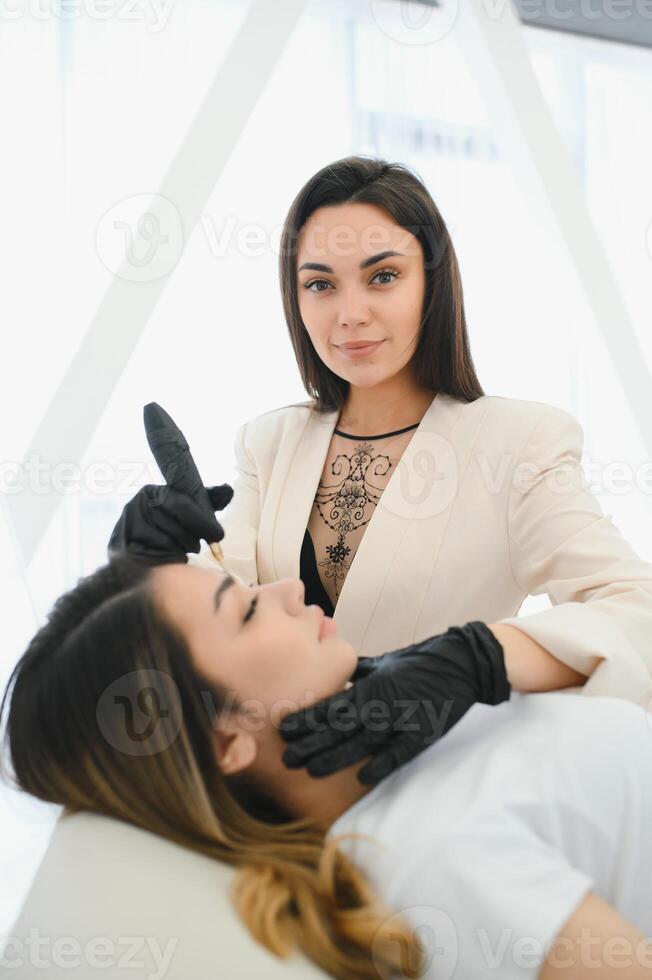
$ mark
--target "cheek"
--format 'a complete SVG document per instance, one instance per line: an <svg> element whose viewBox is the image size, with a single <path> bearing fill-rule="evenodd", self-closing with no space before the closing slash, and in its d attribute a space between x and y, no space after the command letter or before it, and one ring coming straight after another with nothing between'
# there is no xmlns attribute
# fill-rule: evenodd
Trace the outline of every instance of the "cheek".
<svg viewBox="0 0 652 980"><path fill-rule="evenodd" d="M274 631L272 642L268 646L268 655L265 662L259 664L260 677L265 676L266 680L263 697L284 698L299 702L304 700L307 693L314 691L318 685L323 686L325 679L328 687L329 664L323 648L316 639L311 638L309 630L289 628Z"/></svg>
<svg viewBox="0 0 652 980"><path fill-rule="evenodd" d="M404 323L407 318L418 315L420 308L420 295L416 288L405 288L401 290L396 290L388 300L388 307L393 310L402 312L400 323Z"/></svg>
<svg viewBox="0 0 652 980"><path fill-rule="evenodd" d="M283 622L274 624L270 622L264 632L252 638L251 649L245 654L246 668L242 671L250 697L255 697L268 706L280 698L296 698L298 690L303 688L310 673L310 665L309 646L306 635L290 628Z"/></svg>
<svg viewBox="0 0 652 980"><path fill-rule="evenodd" d="M329 326L329 320L323 309L320 308L319 304L308 304L304 311L302 311L302 318L309 336L313 343L316 347L327 342Z"/></svg>
<svg viewBox="0 0 652 980"><path fill-rule="evenodd" d="M327 344L327 328L323 317L315 310L307 307L302 307L300 303L299 309L304 326L309 338L316 350L320 350L323 346Z"/></svg>
<svg viewBox="0 0 652 980"><path fill-rule="evenodd" d="M352 645L334 633L320 641L316 641L307 646L302 662L296 666L295 677L303 679L305 688L314 694L314 701L330 695L342 687L354 670L357 662L357 655Z"/></svg>
<svg viewBox="0 0 652 980"><path fill-rule="evenodd" d="M332 637L324 642L318 652L317 657L318 667L313 674L314 682L313 686L318 697L326 697L342 688L353 672L357 663L357 655L352 645L338 637Z"/></svg>

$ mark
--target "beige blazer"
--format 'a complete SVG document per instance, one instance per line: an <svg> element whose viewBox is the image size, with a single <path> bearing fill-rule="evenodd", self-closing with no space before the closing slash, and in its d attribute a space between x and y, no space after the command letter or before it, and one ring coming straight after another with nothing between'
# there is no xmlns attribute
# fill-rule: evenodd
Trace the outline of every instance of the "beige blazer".
<svg viewBox="0 0 652 980"><path fill-rule="evenodd" d="M363 656L379 655L473 620L516 625L562 661L590 677L584 685L566 691L620 697L652 708L652 565L642 560L625 540L587 488L581 465L584 429L570 413L540 402L487 395L467 404L441 392L435 396L385 488L360 543L341 590L334 614L340 633ZM236 474L233 500L218 517L226 533L222 543L226 568L247 584L263 584L298 575L301 545L339 412L319 415L308 401L265 412L240 426L235 437ZM552 608L520 617L516 615L526 595L548 594ZM189 558L192 564L219 567L206 546Z"/></svg>

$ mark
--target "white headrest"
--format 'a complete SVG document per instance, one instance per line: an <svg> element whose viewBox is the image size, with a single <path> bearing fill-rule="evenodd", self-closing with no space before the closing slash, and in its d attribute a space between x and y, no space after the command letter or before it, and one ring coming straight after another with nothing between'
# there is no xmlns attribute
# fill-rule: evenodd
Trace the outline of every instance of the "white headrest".
<svg viewBox="0 0 652 980"><path fill-rule="evenodd" d="M227 892L235 869L122 821L90 813L60 816L20 914L4 946L3 965L15 978L88 978L150 980L241 980L245 978L321 980L327 975L300 954L283 961L254 940L233 909Z"/></svg>

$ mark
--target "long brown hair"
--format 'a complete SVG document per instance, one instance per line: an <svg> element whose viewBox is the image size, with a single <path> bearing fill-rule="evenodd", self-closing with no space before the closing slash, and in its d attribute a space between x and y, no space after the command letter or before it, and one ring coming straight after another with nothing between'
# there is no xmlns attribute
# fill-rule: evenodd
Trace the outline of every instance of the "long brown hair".
<svg viewBox="0 0 652 980"><path fill-rule="evenodd" d="M400 965L405 975L407 957L418 977L421 952L412 931L399 925L349 859L308 820L292 820L278 806L266 811L263 794L242 781L223 777L213 754L212 712L225 709L225 692L195 670L186 641L165 616L153 588L152 566L122 554L81 580L57 601L11 673L0 707L0 721L9 702L4 741L13 772L3 777L39 799L63 806L67 812L90 811L126 821L196 851L239 868L231 892L234 905L253 936L275 954L286 957L296 946L331 976L351 980L382 977ZM126 705L141 705L145 692L157 710L155 727L147 731L148 745L126 733ZM206 694L210 694L211 710L206 711Z"/></svg>
<svg viewBox="0 0 652 980"><path fill-rule="evenodd" d="M299 233L313 212L321 207L349 203L369 203L385 209L397 224L411 232L421 243L424 254L425 287L419 339L410 364L419 387L470 402L485 394L477 377L470 350L459 267L451 238L442 216L424 183L404 165L366 156L350 156L327 165L310 178L293 200L283 227L279 260L280 283L284 313L303 384L318 412L328 412L342 408L350 384L330 370L316 353L300 314L297 293L297 258Z"/></svg>

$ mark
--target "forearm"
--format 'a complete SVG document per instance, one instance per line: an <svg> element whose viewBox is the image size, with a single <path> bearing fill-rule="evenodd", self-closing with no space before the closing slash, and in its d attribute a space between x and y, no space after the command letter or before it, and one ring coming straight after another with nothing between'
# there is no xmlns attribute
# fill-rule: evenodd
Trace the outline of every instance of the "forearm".
<svg viewBox="0 0 652 980"><path fill-rule="evenodd" d="M572 686L582 686L588 678L559 660L521 630L511 625L497 623L487 625L504 649L505 663L508 680L513 690L521 692L531 692L556 690Z"/></svg>
<svg viewBox="0 0 652 980"><path fill-rule="evenodd" d="M538 975L538 980L554 980L563 978L575 980L612 980L617 977L621 980L646 980L651 976L652 962L652 939L643 935L634 925L622 918L619 912L594 892L589 891L564 926L549 949L544 963Z"/></svg>

